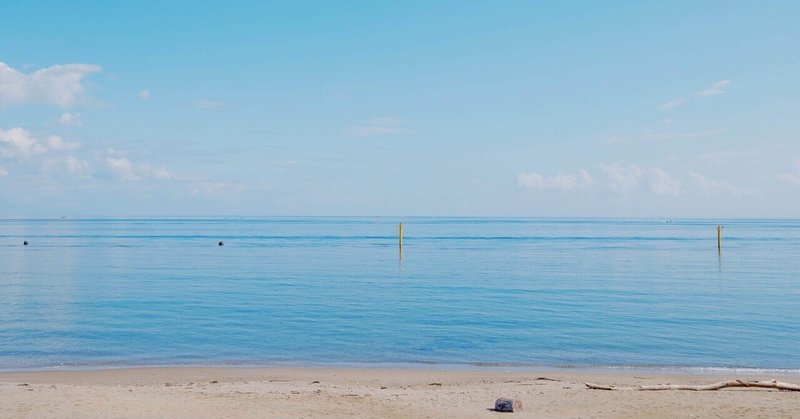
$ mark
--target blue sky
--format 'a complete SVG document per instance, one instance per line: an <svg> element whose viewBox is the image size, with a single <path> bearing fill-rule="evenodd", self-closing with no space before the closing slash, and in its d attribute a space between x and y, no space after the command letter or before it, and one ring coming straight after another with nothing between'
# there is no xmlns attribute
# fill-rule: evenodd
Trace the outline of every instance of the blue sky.
<svg viewBox="0 0 800 419"><path fill-rule="evenodd" d="M800 204L800 2L414 2L232 2L212 6L193 2L73 2L3 2L0 12L0 217L215 215L440 215L726 217L795 217Z"/></svg>

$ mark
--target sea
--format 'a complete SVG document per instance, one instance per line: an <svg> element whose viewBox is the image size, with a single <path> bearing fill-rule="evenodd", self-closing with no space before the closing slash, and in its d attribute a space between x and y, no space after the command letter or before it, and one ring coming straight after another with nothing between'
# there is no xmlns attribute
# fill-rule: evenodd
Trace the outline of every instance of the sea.
<svg viewBox="0 0 800 419"><path fill-rule="evenodd" d="M742 370L800 372L800 220L694 219L354 217L227 217L199 218L0 220L0 370L107 368L135 366L318 366L389 367L662 369L688 371ZM718 249L717 226L722 225L722 247ZM399 241L399 223L404 231L402 250Z"/></svg>

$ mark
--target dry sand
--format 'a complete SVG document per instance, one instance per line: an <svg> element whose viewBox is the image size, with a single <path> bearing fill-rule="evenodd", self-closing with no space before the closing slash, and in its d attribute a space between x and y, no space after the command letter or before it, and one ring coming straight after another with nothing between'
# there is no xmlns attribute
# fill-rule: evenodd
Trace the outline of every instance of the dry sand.
<svg viewBox="0 0 800 419"><path fill-rule="evenodd" d="M754 379L776 379L789 382L800 382L800 377L659 375L645 373L602 373L570 371L512 372L403 369L256 368L140 368L88 371L77 371L0 373L0 418L169 418L284 417L380 417L393 418L446 417L460 418L479 417L595 418L758 417L800 417L800 392L748 389L735 389L707 392L677 391L642 392L589 390L583 385L585 381L622 384L707 383L733 378ZM502 396L518 399L524 402L524 411L511 414L490 411L496 398Z"/></svg>

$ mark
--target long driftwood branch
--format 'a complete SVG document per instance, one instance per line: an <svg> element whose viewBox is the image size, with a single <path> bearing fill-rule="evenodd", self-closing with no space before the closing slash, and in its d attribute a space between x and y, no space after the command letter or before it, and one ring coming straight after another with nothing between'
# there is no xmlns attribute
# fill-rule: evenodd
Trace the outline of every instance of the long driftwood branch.
<svg viewBox="0 0 800 419"><path fill-rule="evenodd" d="M800 391L800 385L772 380L768 381L756 381L728 380L706 385L658 385L624 386L619 386L590 383L584 383L589 389L606 390L635 391L650 391L673 390L706 391L712 391L726 388L743 387L768 388L789 391Z"/></svg>

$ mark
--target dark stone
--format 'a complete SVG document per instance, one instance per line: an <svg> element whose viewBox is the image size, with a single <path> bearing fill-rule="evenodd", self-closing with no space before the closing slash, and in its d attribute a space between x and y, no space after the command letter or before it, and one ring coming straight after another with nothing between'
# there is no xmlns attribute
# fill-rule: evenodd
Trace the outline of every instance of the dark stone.
<svg viewBox="0 0 800 419"><path fill-rule="evenodd" d="M504 398L498 398L495 403L495 407L494 410L500 412L513 412L522 410L522 405L521 401Z"/></svg>
<svg viewBox="0 0 800 419"><path fill-rule="evenodd" d="M219 241L218 244L218 246L224 246L224 242L223 241Z"/></svg>
<svg viewBox="0 0 800 419"><path fill-rule="evenodd" d="M26 242L25 240L23 243L24 246L27 246L28 244L27 240Z"/></svg>

